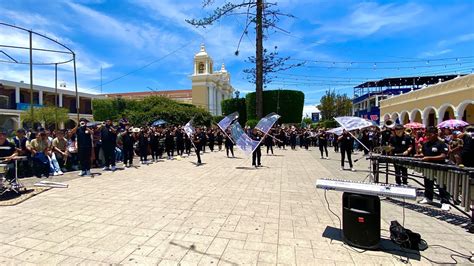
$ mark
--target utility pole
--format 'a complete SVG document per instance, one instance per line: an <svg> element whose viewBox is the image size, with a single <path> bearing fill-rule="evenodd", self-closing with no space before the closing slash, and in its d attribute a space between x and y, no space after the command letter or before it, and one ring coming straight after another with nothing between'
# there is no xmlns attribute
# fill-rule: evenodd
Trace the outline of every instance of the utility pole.
<svg viewBox="0 0 474 266"><path fill-rule="evenodd" d="M102 78L102 70L103 70L101 65L100 72L100 93L102 94L103 79Z"/></svg>
<svg viewBox="0 0 474 266"><path fill-rule="evenodd" d="M59 64L55 63L55 130L56 130L60 129L58 127L57 108L58 110L58 83L57 85L58 77L58 65Z"/></svg>
<svg viewBox="0 0 474 266"><path fill-rule="evenodd" d="M277 114L279 114L280 105L279 104L279 96L281 88L279 88L277 94Z"/></svg>
<svg viewBox="0 0 474 266"><path fill-rule="evenodd" d="M264 5L263 0L257 0L256 11L256 104L256 113L257 119L261 119L263 116L263 11Z"/></svg>
<svg viewBox="0 0 474 266"><path fill-rule="evenodd" d="M30 84L30 101L31 117L34 121L34 108L33 109L34 101L33 81L33 58L32 39L32 31L29 31L29 56ZM33 125L34 127L34 122L33 123L32 127Z"/></svg>

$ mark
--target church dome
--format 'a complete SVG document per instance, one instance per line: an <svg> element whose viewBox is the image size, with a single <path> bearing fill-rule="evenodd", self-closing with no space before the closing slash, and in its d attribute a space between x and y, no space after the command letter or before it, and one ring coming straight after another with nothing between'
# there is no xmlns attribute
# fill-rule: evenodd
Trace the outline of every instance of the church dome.
<svg viewBox="0 0 474 266"><path fill-rule="evenodd" d="M207 57L208 55L205 49L205 45L203 44L201 44L200 52L199 52L194 56L199 57Z"/></svg>
<svg viewBox="0 0 474 266"><path fill-rule="evenodd" d="M220 72L223 73L227 73L227 71L225 67L224 62L221 67L221 68Z"/></svg>

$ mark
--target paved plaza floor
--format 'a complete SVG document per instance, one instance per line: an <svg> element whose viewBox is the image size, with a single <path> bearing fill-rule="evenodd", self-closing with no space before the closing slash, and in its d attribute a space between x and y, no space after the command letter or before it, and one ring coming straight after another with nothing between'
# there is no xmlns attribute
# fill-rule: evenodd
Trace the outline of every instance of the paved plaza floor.
<svg viewBox="0 0 474 266"><path fill-rule="evenodd" d="M99 175L68 180L69 188L49 190L15 206L0 207L0 265L17 264L69 265L124 264L153 265L239 265L248 264L271 265L384 265L403 264L397 251L366 251L351 249L340 241L339 221L327 208L323 190L315 189L315 181L320 178L339 178L362 181L366 177L368 163L364 158L356 164L357 172L339 171L339 155L331 152L328 160L320 160L317 148L309 150L275 150L275 156L262 156L262 168L252 169L250 159L237 152L238 159L227 159L223 151L203 154L204 165L198 167L194 164L196 156L113 172L94 171ZM412 201L407 201L405 211L405 227L421 234L429 245L442 245L466 254L474 250L474 235L467 233L462 225L468 220L454 212L446 213L422 207ZM389 239L388 228L391 220L403 220L403 202L382 200L382 237ZM437 246L433 246L420 254L438 262L455 262L449 257L453 252ZM326 195L332 210L341 217L341 192L328 191ZM409 260L410 264L431 264L424 258L414 253ZM388 240L383 240L384 249L393 249ZM469 262L456 257L461 264Z"/></svg>

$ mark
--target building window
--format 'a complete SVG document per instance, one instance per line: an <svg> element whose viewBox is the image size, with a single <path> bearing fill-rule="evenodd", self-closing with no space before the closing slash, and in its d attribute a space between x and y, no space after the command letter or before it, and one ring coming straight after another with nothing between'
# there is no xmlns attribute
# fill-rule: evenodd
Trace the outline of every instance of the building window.
<svg viewBox="0 0 474 266"><path fill-rule="evenodd" d="M198 69L198 73L201 74L205 73L204 72L204 68L205 69L204 63L199 63Z"/></svg>

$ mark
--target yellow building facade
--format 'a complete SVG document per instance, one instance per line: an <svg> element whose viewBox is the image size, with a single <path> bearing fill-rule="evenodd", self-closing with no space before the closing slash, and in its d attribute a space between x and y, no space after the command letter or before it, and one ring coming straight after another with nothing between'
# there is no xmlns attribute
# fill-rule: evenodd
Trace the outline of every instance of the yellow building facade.
<svg viewBox="0 0 474 266"><path fill-rule="evenodd" d="M418 122L428 126L434 126L443 121L450 119L459 119L474 125L474 74L470 74L423 88L418 90L395 96L381 101L380 104L381 124L388 119L405 124L411 122Z"/></svg>
<svg viewBox="0 0 474 266"><path fill-rule="evenodd" d="M225 68L223 63L219 71L213 71L214 66L212 58L207 53L204 45L201 45L200 51L194 56L194 70L190 78L192 82L192 103L207 110L213 115L222 115L221 104L222 100L232 98L234 90L230 83L230 75Z"/></svg>

